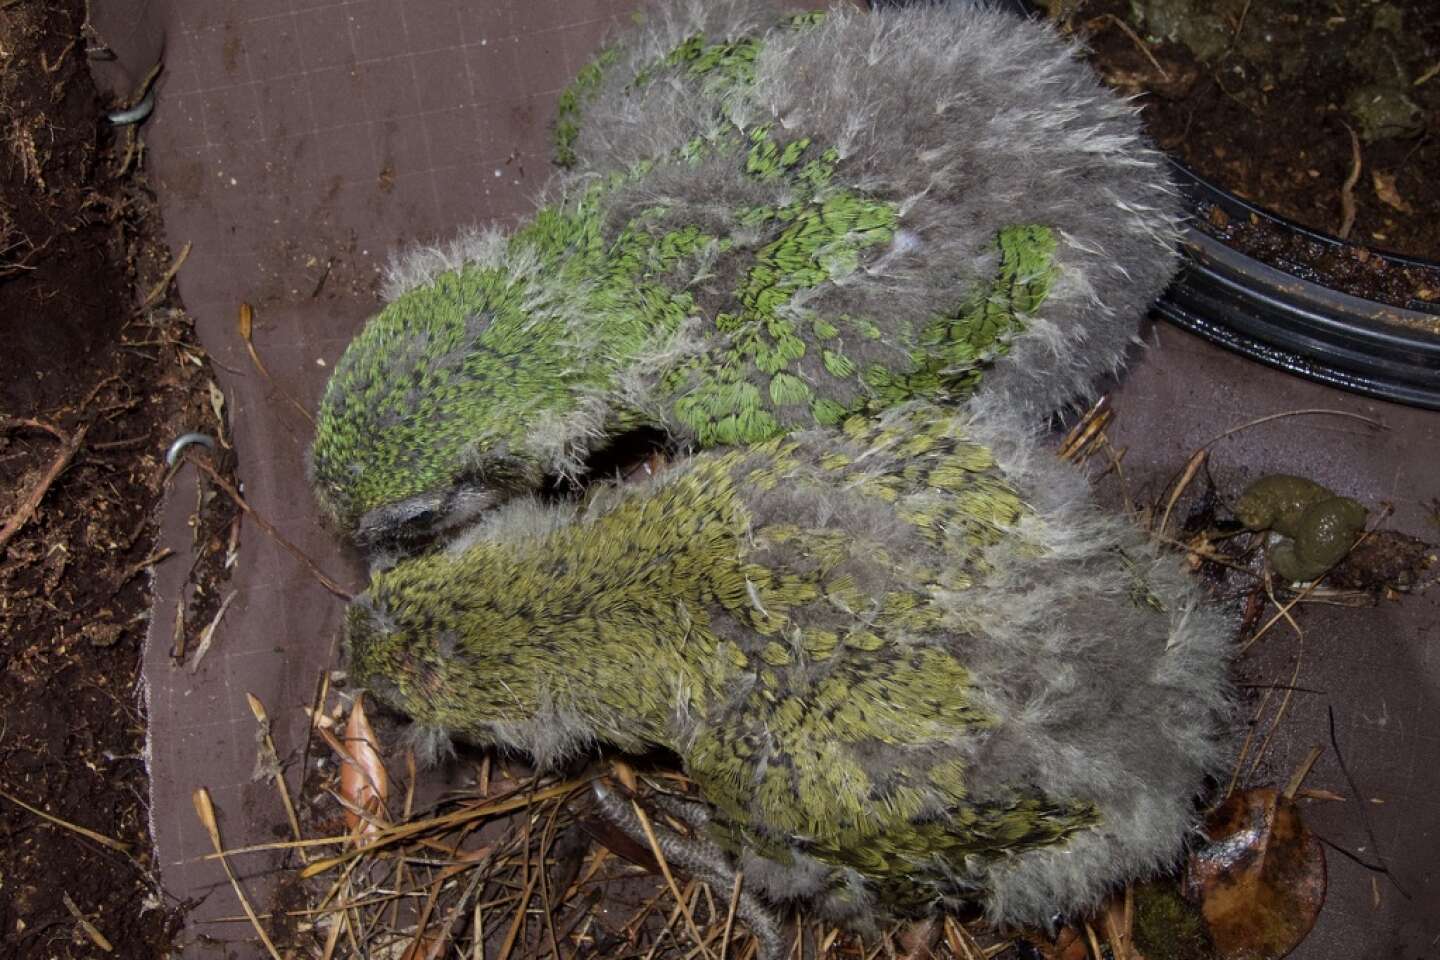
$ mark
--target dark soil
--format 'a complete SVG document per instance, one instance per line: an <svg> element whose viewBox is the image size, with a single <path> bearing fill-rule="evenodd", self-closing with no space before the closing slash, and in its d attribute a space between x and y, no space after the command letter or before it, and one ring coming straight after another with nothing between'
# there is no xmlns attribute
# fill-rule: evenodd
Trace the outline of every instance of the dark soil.
<svg viewBox="0 0 1440 960"><path fill-rule="evenodd" d="M0 11L0 288L0 700L0 957L97 957L105 940L118 957L165 957L181 908L159 888L151 860L144 699L139 670L149 614L150 567L156 562L154 512L167 481L165 446L187 428L222 432L210 402L208 368L185 315L165 292L172 256L159 242L159 218L137 162L141 155L133 129L117 132L107 124L88 66L84 0L7 4ZM213 558L213 531L228 529L228 510L214 504L196 517L202 557ZM76 827L110 838L114 847L86 837Z"/></svg>
<svg viewBox="0 0 1440 960"><path fill-rule="evenodd" d="M1203 230L1241 252L1304 279L1372 300L1440 318L1440 268L1402 262L1367 247L1324 240L1255 214L1235 216L1220 207L1203 202L1196 221ZM1431 332L1440 331L1440 319L1417 317L1417 326Z"/></svg>
<svg viewBox="0 0 1440 960"><path fill-rule="evenodd" d="M1299 0L1049 0L1043 3L1064 29L1084 37L1105 80L1120 90L1139 95L1148 129L1158 145L1205 179L1289 220L1358 245L1335 247L1280 239L1262 223L1225 221L1226 240L1283 269L1311 274L1357 294L1420 310L1440 302L1440 270L1401 269L1361 249L1366 246L1436 262L1440 257L1440 102L1440 25L1431 0L1338 0L1323 4ZM1215 218L1206 215L1200 223L1207 230Z"/></svg>

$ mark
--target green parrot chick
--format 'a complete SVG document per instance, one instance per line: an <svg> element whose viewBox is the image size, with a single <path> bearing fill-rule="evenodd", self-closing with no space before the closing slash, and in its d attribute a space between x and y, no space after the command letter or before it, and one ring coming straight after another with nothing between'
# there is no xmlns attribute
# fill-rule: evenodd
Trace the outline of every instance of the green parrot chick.
<svg viewBox="0 0 1440 960"><path fill-rule="evenodd" d="M1193 798L1221 755L1219 711L1225 706L1224 629L1177 568L1127 524L1094 509L1082 478L1033 447L1012 421L916 404L836 429L799 432L755 445L701 453L634 487L598 489L582 506L510 502L448 548L382 570L348 611L346 648L350 675L380 700L414 718L418 733L527 751L544 767L603 744L634 752L660 746L676 753L708 804L708 837L742 868L747 886L773 901L800 900L838 920L863 926L884 917L923 915L962 901L980 903L994 920L1046 924L1054 914L1092 907L1112 886L1171 863L1194 821Z"/></svg>
<svg viewBox="0 0 1440 960"><path fill-rule="evenodd" d="M658 5L646 23L606 48L562 99L556 144L571 169L549 186L534 217L513 232L482 231L404 256L392 266L386 304L345 351L322 399L311 461L316 498L342 531L380 552L446 533L552 477L580 477L594 453L630 431L650 427L689 449L753 443L917 399L954 403L989 394L1027 414L1049 414L1120 363L1143 311L1172 275L1178 206L1160 155L1145 145L1134 110L1106 89L1051 30L988 8L959 4L868 15L838 7L827 14L778 18L766 1Z"/></svg>

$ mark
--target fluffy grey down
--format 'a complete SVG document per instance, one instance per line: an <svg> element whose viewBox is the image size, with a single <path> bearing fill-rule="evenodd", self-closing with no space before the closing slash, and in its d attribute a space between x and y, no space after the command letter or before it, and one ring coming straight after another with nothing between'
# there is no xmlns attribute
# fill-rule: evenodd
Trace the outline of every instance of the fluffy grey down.
<svg viewBox="0 0 1440 960"><path fill-rule="evenodd" d="M1182 207L1163 155L1148 144L1134 103L1103 86L1075 46L1049 27L973 0L865 12L837 3L820 26L801 30L773 29L780 6L771 0L679 0L651 5L642 24L616 35L606 46L619 54L595 98L584 107L574 172L551 181L540 202L554 202L595 176L676 150L698 135L714 136L725 125L774 123L787 132L840 150L844 186L901 204L902 229L891 251L847 283L828 288L806 306L834 315L928 314L952 308L956 290L993 270L996 231L1017 223L1047 224L1060 234L1059 278L1036 316L981 386L1027 414L1044 416L1089 397L1099 376L1117 371L1137 337L1139 322L1173 276ZM636 91L629 80L693 35L713 41L762 33L769 28L752 87L718 106L696 83L656 82ZM653 203L671 204L676 224L732 221L741 203L767 201L726 162L656 171L630 205L616 204L615 219ZM391 264L386 293L391 299L458 263L493 259L494 235L472 234L449 245L416 249Z"/></svg>

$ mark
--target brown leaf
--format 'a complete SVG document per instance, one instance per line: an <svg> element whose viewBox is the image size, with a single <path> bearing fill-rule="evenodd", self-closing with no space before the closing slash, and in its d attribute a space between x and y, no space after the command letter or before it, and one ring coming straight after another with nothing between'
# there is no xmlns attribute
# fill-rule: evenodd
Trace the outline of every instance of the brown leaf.
<svg viewBox="0 0 1440 960"><path fill-rule="evenodd" d="M1066 926L1060 929L1053 940L1039 933L1027 933L1026 938L1044 960L1091 960L1088 939L1083 931L1071 926Z"/></svg>
<svg viewBox="0 0 1440 960"><path fill-rule="evenodd" d="M448 942L438 927L418 934L403 954L401 960L435 960Z"/></svg>
<svg viewBox="0 0 1440 960"><path fill-rule="evenodd" d="M1114 960L1146 960L1134 943L1134 906L1133 889L1127 885L1126 890L1111 897L1103 906L1100 919L1104 934Z"/></svg>
<svg viewBox="0 0 1440 960"><path fill-rule="evenodd" d="M353 832L363 819L355 810L362 810L379 820L385 820L385 807L389 791L389 781L380 755L378 742L365 714L362 697L356 698L346 725L340 779L340 795L353 809L346 809L345 816L348 825ZM368 836L378 829L374 823L367 822L361 832L362 837Z"/></svg>
<svg viewBox="0 0 1440 960"><path fill-rule="evenodd" d="M237 330L245 345L252 362L264 378L269 379L270 375L259 357L252 340L253 332L254 311L252 306L247 302L241 302L238 310L237 323Z"/></svg>
<svg viewBox="0 0 1440 960"><path fill-rule="evenodd" d="M1297 805L1270 787L1234 794L1211 814L1205 831L1210 842L1191 857L1184 882L1186 897L1199 904L1219 960L1276 960L1292 951L1308 934L1324 901L1326 886L1325 858L1320 843L1305 827Z"/></svg>
<svg viewBox="0 0 1440 960"><path fill-rule="evenodd" d="M1382 202L1400 212L1408 214L1413 212L1413 208L1399 193L1396 187L1396 175L1383 173L1372 169L1372 182L1376 195Z"/></svg>

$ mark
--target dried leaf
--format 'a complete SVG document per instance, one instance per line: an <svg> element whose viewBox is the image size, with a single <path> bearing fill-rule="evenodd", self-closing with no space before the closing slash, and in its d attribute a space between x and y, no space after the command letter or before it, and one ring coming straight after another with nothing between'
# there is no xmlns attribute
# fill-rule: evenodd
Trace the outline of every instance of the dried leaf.
<svg viewBox="0 0 1440 960"><path fill-rule="evenodd" d="M438 926L417 935L402 955L401 960L436 960L447 941Z"/></svg>
<svg viewBox="0 0 1440 960"><path fill-rule="evenodd" d="M113 946L93 924L87 918L67 892L62 891L62 898L64 904L81 929L94 945L106 953L113 953Z"/></svg>
<svg viewBox="0 0 1440 960"><path fill-rule="evenodd" d="M225 402L224 394L214 381L210 380L207 384L211 406L216 418L217 423L223 426L223 410Z"/></svg>
<svg viewBox="0 0 1440 960"><path fill-rule="evenodd" d="M1408 214L1413 212L1413 208L1399 193L1396 187L1396 175L1383 173L1379 171L1372 170L1372 182L1376 196L1385 204L1400 212Z"/></svg>
<svg viewBox="0 0 1440 960"><path fill-rule="evenodd" d="M1186 897L1199 904L1219 960L1274 960L1290 953L1308 934L1323 903L1327 885L1323 847L1304 824L1296 803L1269 787L1235 794L1212 813L1205 830L1210 843L1195 853L1189 863L1184 883Z"/></svg>
<svg viewBox="0 0 1440 960"><path fill-rule="evenodd" d="M237 326L239 334L246 346L247 351L255 367L265 379L271 379L268 371L261 361L252 341L254 313L253 307L247 302L242 302L239 307L237 321Z"/></svg>
<svg viewBox="0 0 1440 960"><path fill-rule="evenodd" d="M389 781L381 758L377 739L363 709L363 697L357 697L351 710L345 730L344 749L340 774L340 794L354 810L347 808L344 815L348 826L353 832L363 819L355 810L365 811L377 820L384 820L385 805L389 795ZM378 830L377 824L366 822L359 836L367 837Z"/></svg>
<svg viewBox="0 0 1440 960"><path fill-rule="evenodd" d="M1114 960L1146 960L1134 944L1133 917L1134 907L1132 889L1127 886L1126 890L1111 897L1103 906L1100 919L1107 944Z"/></svg>
<svg viewBox="0 0 1440 960"><path fill-rule="evenodd" d="M1091 960L1088 940L1083 930L1070 926L1065 926L1059 930L1053 940L1042 934L1033 932L1026 934L1026 939L1044 960Z"/></svg>

